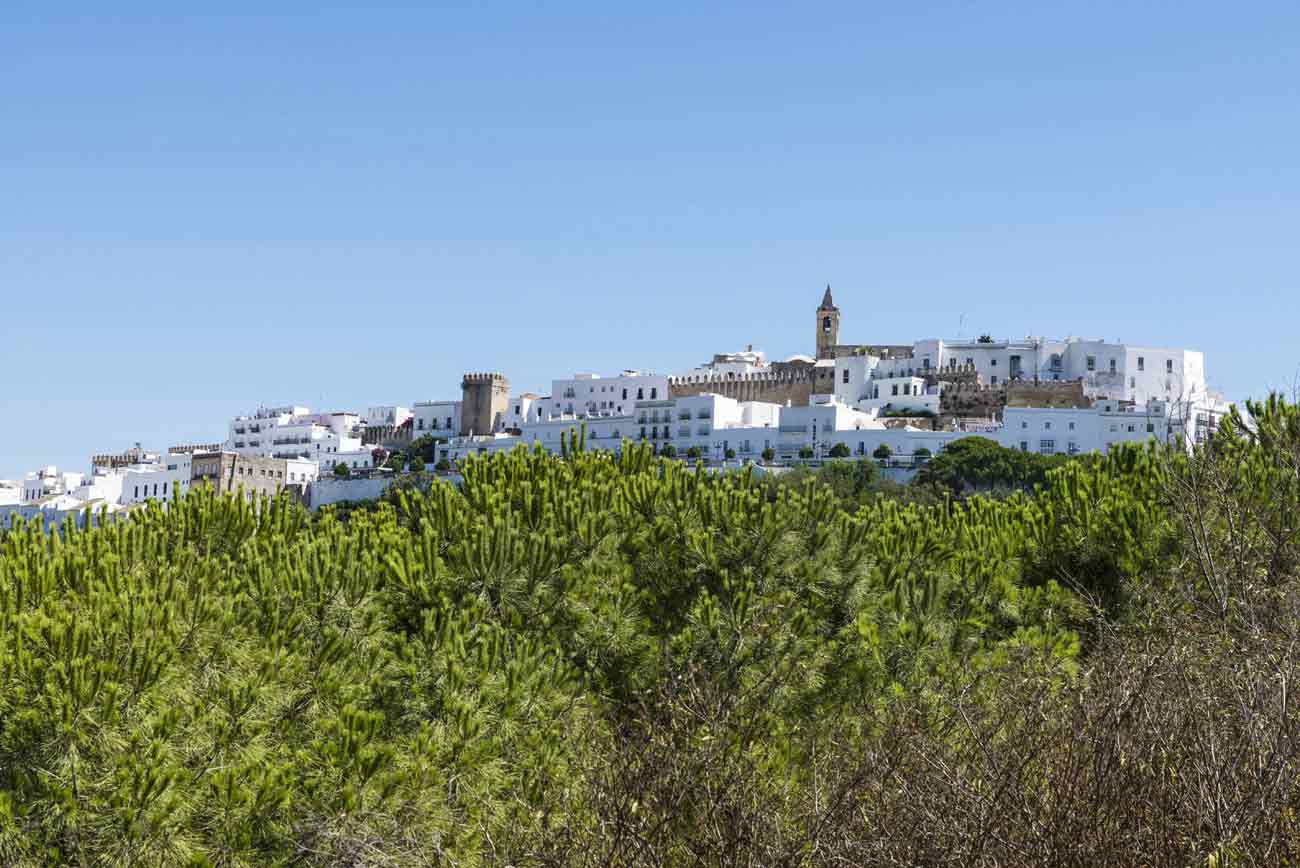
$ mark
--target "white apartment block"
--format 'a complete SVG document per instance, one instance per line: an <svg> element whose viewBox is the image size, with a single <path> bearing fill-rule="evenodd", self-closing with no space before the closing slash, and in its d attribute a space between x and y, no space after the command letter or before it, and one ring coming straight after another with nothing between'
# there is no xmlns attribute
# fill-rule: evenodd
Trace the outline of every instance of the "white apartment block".
<svg viewBox="0 0 1300 868"><path fill-rule="evenodd" d="M316 462L322 470L330 470L341 463L352 469L369 469L373 463L371 449L362 445L360 416L350 412L312 413L307 407L288 406L260 409L251 415L237 417L230 422L228 436L223 449L249 457L307 458Z"/></svg>
<svg viewBox="0 0 1300 868"><path fill-rule="evenodd" d="M553 380L547 416L551 418L588 418L598 416L626 415L633 412L638 401L666 400L669 396L669 384L667 376L629 370L625 370L617 376L603 377L590 373L577 373L573 378Z"/></svg>

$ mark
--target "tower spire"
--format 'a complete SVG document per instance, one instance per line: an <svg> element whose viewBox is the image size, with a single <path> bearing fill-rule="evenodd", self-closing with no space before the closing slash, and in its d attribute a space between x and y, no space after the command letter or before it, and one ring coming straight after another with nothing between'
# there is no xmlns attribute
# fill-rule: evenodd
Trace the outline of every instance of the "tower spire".
<svg viewBox="0 0 1300 868"><path fill-rule="evenodd" d="M829 284L826 287L819 310L835 310L836 308L833 302L831 288Z"/></svg>

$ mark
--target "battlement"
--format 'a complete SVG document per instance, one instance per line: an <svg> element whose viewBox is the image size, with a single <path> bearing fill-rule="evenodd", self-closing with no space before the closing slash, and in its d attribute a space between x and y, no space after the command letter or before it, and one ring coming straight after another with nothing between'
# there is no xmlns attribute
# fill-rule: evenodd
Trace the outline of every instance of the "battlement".
<svg viewBox="0 0 1300 868"><path fill-rule="evenodd" d="M507 382L507 378L502 374L498 372L472 372L463 375L462 383L463 385L488 383L493 384L499 383L503 384Z"/></svg>

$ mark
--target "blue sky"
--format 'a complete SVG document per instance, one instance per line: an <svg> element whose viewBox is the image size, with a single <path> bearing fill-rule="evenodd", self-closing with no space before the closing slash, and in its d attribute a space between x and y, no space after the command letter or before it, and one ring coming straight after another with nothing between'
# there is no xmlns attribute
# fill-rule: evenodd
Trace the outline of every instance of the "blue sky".
<svg viewBox="0 0 1300 868"><path fill-rule="evenodd" d="M1235 399L1294 384L1300 360L1296 238L1300 220L1300 4L1293 2L692 4L272 4L232 1L191 13L164 3L33 3L5 3L0 48L0 478L50 462L81 469L92 452L221 439L229 416L266 404L298 403L329 410L456 396L461 371L501 369L518 389L544 390L552 377L633 367L670 372L750 343L776 357L811 349L813 312L825 283L833 284L847 342L891 342L972 333L1084 335L1205 350L1210 381Z"/></svg>

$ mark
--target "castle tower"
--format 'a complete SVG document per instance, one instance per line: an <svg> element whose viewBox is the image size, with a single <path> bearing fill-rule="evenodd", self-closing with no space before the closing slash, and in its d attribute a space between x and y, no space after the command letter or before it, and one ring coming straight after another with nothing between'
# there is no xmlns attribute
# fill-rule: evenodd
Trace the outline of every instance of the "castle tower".
<svg viewBox="0 0 1300 868"><path fill-rule="evenodd" d="M508 411L509 399L509 381L500 373L466 373L462 381L462 402L460 420L460 436L492 434L496 429L497 424Z"/></svg>
<svg viewBox="0 0 1300 868"><path fill-rule="evenodd" d="M830 359L835 357L835 349L839 340L840 314L832 299L831 287L827 285L823 298L816 312L816 359Z"/></svg>

